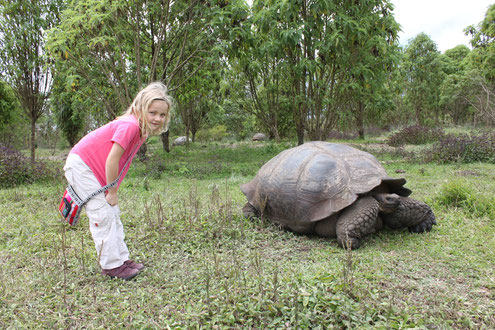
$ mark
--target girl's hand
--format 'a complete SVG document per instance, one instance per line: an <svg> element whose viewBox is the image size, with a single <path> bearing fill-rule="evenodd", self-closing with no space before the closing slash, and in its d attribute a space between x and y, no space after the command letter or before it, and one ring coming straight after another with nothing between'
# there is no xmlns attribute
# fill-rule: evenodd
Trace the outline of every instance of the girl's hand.
<svg viewBox="0 0 495 330"><path fill-rule="evenodd" d="M106 196L106 200L109 205L114 206L118 204L118 196L117 192L113 192L109 190Z"/></svg>

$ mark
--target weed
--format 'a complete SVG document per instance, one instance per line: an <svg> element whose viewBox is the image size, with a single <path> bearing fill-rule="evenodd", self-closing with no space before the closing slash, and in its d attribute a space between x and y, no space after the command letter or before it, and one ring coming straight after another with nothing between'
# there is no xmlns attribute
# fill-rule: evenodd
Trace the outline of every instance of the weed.
<svg viewBox="0 0 495 330"><path fill-rule="evenodd" d="M411 144L416 145L425 144L437 141L443 137L444 133L442 129L422 126L416 125L418 126L411 126L407 127L396 133L392 135L388 138L388 144L391 146L401 146L407 144Z"/></svg>
<svg viewBox="0 0 495 330"><path fill-rule="evenodd" d="M460 179L454 179L444 184L441 189L439 196L437 197L437 201L443 206L461 208L470 214L476 217L481 217L486 216L490 218L495 218L495 199L492 195L488 196L476 192L466 180Z"/></svg>
<svg viewBox="0 0 495 330"><path fill-rule="evenodd" d="M32 183L38 181L43 181L52 180L61 176L61 169L53 167L52 163L38 161L32 164L31 161L20 152L16 150L0 144L0 188L14 187L26 183Z"/></svg>
<svg viewBox="0 0 495 330"><path fill-rule="evenodd" d="M403 232L382 231L371 238L373 242L356 251L342 250L334 240L294 234L258 219L245 219L240 212L246 200L238 186L252 179L260 165L291 144L246 144L237 145L212 145L202 148L192 144L188 150L176 148L168 154L150 150L149 158L164 166L159 176L147 174L146 163L135 161L119 191L123 221L126 231L126 242L134 258L147 266L134 281L109 280L101 275L84 213L77 227L67 227L63 238L57 212L58 199L64 185L56 182L26 184L0 190L0 327L7 328L303 328L494 328L494 263L495 257L493 209L488 202L494 189L494 163L455 164L415 164L391 153L385 166L389 173L402 168L415 198L430 201L439 222L429 234L413 235ZM185 165L190 173L174 171L177 164ZM463 178L459 184L445 180L455 176ZM223 165L215 171L209 161ZM143 189L143 180L146 176L148 189Z"/></svg>
<svg viewBox="0 0 495 330"><path fill-rule="evenodd" d="M428 152L427 160L442 163L460 162L464 163L485 162L495 163L495 133L484 133L486 134L476 135L467 134L455 135L451 134L447 135L438 142L434 144Z"/></svg>

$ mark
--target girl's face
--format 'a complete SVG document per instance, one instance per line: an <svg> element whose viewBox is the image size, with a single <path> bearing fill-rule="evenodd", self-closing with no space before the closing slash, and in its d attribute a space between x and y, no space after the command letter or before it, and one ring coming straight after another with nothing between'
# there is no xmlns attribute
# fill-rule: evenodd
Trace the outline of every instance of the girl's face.
<svg viewBox="0 0 495 330"><path fill-rule="evenodd" d="M167 102L159 100L155 100L150 105L146 114L146 118L152 129L154 131L161 129L165 121L166 117L168 113L168 106Z"/></svg>

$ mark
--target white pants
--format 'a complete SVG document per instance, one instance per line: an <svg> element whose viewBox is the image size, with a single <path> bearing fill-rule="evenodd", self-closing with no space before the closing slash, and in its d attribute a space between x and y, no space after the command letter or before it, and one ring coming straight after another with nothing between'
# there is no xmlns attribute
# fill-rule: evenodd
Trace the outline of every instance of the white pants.
<svg viewBox="0 0 495 330"><path fill-rule="evenodd" d="M124 232L122 223L120 219L120 210L118 205L112 206L107 203L103 192L89 201L85 206L87 215L89 219L90 232L94 241L100 264L102 269L111 269L121 266L125 261L129 259L129 252L124 241ZM69 184L73 187L77 194L83 199L95 191L101 188L100 184L89 167L85 164L79 156L75 154L69 154L64 167L65 175Z"/></svg>

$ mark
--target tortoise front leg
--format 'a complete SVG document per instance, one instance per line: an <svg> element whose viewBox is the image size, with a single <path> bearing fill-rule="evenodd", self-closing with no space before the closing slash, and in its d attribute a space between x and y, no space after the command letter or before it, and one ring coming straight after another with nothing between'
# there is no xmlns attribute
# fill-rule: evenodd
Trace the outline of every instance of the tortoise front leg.
<svg viewBox="0 0 495 330"><path fill-rule="evenodd" d="M344 248L356 249L360 247L361 242L360 242L363 237L376 231L378 213L379 211L379 203L372 197L363 197L359 199L352 205L345 209L338 219L336 231L339 245Z"/></svg>
<svg viewBox="0 0 495 330"><path fill-rule="evenodd" d="M386 225L394 229L408 227L409 231L419 233L432 230L432 226L436 224L435 215L428 205L420 201L405 197L401 197L401 201L399 206L395 212L383 216L383 219Z"/></svg>
<svg viewBox="0 0 495 330"><path fill-rule="evenodd" d="M243 208L242 211L243 211L243 215L248 219L250 219L255 218L260 216L259 212L253 205L248 202L247 202Z"/></svg>

